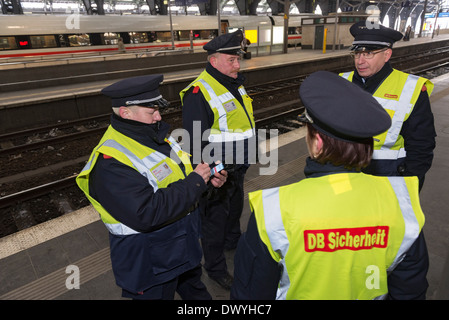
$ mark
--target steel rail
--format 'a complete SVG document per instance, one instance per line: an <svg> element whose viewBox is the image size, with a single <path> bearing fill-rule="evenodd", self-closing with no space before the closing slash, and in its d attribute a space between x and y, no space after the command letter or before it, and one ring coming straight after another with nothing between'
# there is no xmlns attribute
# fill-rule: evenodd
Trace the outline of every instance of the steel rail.
<svg viewBox="0 0 449 320"><path fill-rule="evenodd" d="M49 144L60 143L86 137L92 134L104 132L105 128L94 128L82 132L78 132L62 135L58 137L54 137L41 140L26 144L0 149L0 155L6 155L42 147ZM16 139L25 136L49 131L56 128L60 129L65 128L69 128L78 125L84 124L90 121L102 121L107 120L110 116L110 114L105 115L101 115L69 121L61 123L10 133L0 135L0 141L4 141L10 139ZM282 81L276 81L257 85L252 87L255 92L250 93L250 96L257 96L263 94L268 94L296 87L300 84L291 83L302 79L306 76L302 75L294 78L286 79ZM176 110L162 115L167 119L179 117L183 114L181 110ZM171 102L172 106L176 102L180 103L180 101ZM268 85L270 89L265 89Z"/></svg>
<svg viewBox="0 0 449 320"><path fill-rule="evenodd" d="M30 150L49 145L50 144L55 144L62 143L75 140L92 135L97 133L99 134L105 131L107 128L103 127L99 128L90 129L87 131L73 133L69 134L65 134L61 136L57 137L50 138L38 141L33 142L29 144L24 144L11 147L3 149L0 149L0 155L6 155L18 152L22 152L26 150Z"/></svg>
<svg viewBox="0 0 449 320"><path fill-rule="evenodd" d="M77 174L69 177L25 190L12 194L0 198L0 208L4 208L15 204L21 202L30 200L50 193L55 190L60 190L65 188L75 186L75 181Z"/></svg>
<svg viewBox="0 0 449 320"><path fill-rule="evenodd" d="M110 117L110 113L106 115L101 115L84 118L75 120L67 121L55 124L33 128L7 133L0 134L0 141L1 141L27 135L31 135L42 132L47 132L55 128L69 128L77 125L81 125L86 123L90 121L102 121L106 120Z"/></svg>
<svg viewBox="0 0 449 320"><path fill-rule="evenodd" d="M72 176L56 181L35 187L2 197L0 197L0 208L4 208L23 201L27 201L47 194L53 191L75 186L75 179L77 175L72 175ZM258 126L266 125L273 122L278 121L287 117L297 115L303 111L303 107L294 107L293 109L279 113L274 114L257 120L255 121ZM269 108L274 110L281 108L285 108L291 106L298 106L300 103L300 99L289 101Z"/></svg>

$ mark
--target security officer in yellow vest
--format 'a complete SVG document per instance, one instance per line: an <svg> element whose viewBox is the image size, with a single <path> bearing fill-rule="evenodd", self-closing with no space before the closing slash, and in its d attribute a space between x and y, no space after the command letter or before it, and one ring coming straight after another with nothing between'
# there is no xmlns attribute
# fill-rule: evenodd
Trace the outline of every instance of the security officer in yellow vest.
<svg viewBox="0 0 449 320"><path fill-rule="evenodd" d="M248 146L255 146L255 127L251 99L246 92L243 85L245 78L239 73L240 65L241 45L243 38L243 31L239 30L233 33L224 34L211 40L203 47L208 53L208 63L204 71L188 86L180 93L182 104L183 126L190 135L190 143L188 152L193 154L193 165L200 163L200 159L208 159L209 163L218 160L225 163L228 173L227 181L223 187L213 192L210 196L202 218L202 245L205 261L204 266L209 276L224 288L229 290L232 282L232 276L228 274L224 250L235 248L241 233L239 220L243 209L243 183L245 174L250 164L255 162L255 155L250 152L255 149Z"/></svg>
<svg viewBox="0 0 449 320"><path fill-rule="evenodd" d="M334 74L320 70L308 77L300 87L300 96L306 108L304 120L307 124L306 140L310 156L307 160L305 170L306 179L290 185L249 193L250 206L253 212L249 221L247 231L242 235L235 254L234 273L234 282L231 292L231 299L374 299L379 298L402 299L424 299L427 288L428 253L422 232L424 216L420 206L417 177L379 177L362 173L360 169L368 164L373 150L373 136L385 131L391 124L390 117L371 95L349 82Z"/></svg>
<svg viewBox="0 0 449 320"><path fill-rule="evenodd" d="M113 112L110 125L77 179L78 184L100 215L110 235L110 245L112 266L117 285L122 288L123 297L138 299L174 299L175 291L184 299L212 299L200 278L202 272L200 263L202 256L199 240L200 222L198 203L209 182L218 187L224 183L227 172L217 173L210 179L211 172L208 164L198 165L193 171L189 158L172 137L168 137L169 125L161 120L160 110L169 104L161 95L158 88L163 79L163 75L149 75L130 78L119 81L103 89L102 93L112 99Z"/></svg>
<svg viewBox="0 0 449 320"><path fill-rule="evenodd" d="M427 79L402 72L392 68L389 62L392 52L392 47L394 43L402 38L402 33L369 21L361 21L351 26L350 31L354 38L352 49L356 71L341 74L344 78L348 79L373 95L392 117L392 126L385 132L375 137L380 141L375 141L373 160L364 172L376 175L387 176L418 176L421 190L423 185L426 172L430 169L433 159L433 153L436 135L429 97L433 89L433 84Z"/></svg>

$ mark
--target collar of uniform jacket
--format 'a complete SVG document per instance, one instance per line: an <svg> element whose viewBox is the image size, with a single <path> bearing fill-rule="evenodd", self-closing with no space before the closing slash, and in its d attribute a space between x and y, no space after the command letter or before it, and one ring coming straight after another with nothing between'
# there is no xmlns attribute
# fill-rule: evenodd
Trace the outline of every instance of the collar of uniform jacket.
<svg viewBox="0 0 449 320"><path fill-rule="evenodd" d="M160 145L165 143L164 139L165 139L168 134L170 127L168 123L161 121L159 123L159 129L157 130L154 129L155 125L151 125L132 120L124 119L112 113L111 124L113 128L125 135L135 140L144 145L149 146L156 144Z"/></svg>
<svg viewBox="0 0 449 320"><path fill-rule="evenodd" d="M390 75L393 70L393 69L388 61L382 68L381 70L371 77L364 79L357 73L357 71L354 72L354 76L353 83L357 84L358 85L368 92L372 94L375 92L384 79L385 79Z"/></svg>
<svg viewBox="0 0 449 320"><path fill-rule="evenodd" d="M239 71L238 76L236 79L225 75L212 66L209 62L206 67L206 71L226 87L227 87L227 83L232 86L236 88L237 88L244 83L245 79L245 78Z"/></svg>
<svg viewBox="0 0 449 320"><path fill-rule="evenodd" d="M328 175L332 174L343 173L360 173L355 169L348 169L343 166L336 166L329 162L325 164L320 163L310 157L306 157L306 165L304 168L304 173L307 178L314 178Z"/></svg>

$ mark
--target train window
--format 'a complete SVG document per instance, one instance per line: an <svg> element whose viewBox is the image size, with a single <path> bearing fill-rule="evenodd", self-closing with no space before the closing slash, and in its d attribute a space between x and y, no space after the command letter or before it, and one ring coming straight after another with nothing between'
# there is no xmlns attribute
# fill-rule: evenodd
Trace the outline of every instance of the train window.
<svg viewBox="0 0 449 320"><path fill-rule="evenodd" d="M164 32L156 32L157 40L161 41L162 42L167 42L171 41L171 36L170 31L166 31Z"/></svg>
<svg viewBox="0 0 449 320"><path fill-rule="evenodd" d="M148 41L148 36L146 32L131 32L129 33L130 37L130 42L133 43L147 43Z"/></svg>
<svg viewBox="0 0 449 320"><path fill-rule="evenodd" d="M200 35L199 39L211 39L215 37L216 35L215 31L213 30L202 30L200 31Z"/></svg>
<svg viewBox="0 0 449 320"><path fill-rule="evenodd" d="M183 31L179 31L177 32L178 34L178 40L183 41L191 40L190 39L190 31L184 30ZM193 32L193 39L195 39L195 33L197 32Z"/></svg>
<svg viewBox="0 0 449 320"><path fill-rule="evenodd" d="M288 34L301 34L301 27L289 27L288 30Z"/></svg>
<svg viewBox="0 0 449 320"><path fill-rule="evenodd" d="M17 49L17 44L14 37L0 37L0 50L4 50Z"/></svg>
<svg viewBox="0 0 449 320"><path fill-rule="evenodd" d="M152 42L157 40L157 36L156 32L147 32L149 42Z"/></svg>
<svg viewBox="0 0 449 320"><path fill-rule="evenodd" d="M57 45L55 37L52 35L41 35L39 36L30 36L31 44L32 48L42 48L57 47Z"/></svg>
<svg viewBox="0 0 449 320"><path fill-rule="evenodd" d="M107 32L109 33L104 33L104 42L106 45L117 44L118 42L119 35L116 33L111 33Z"/></svg>
<svg viewBox="0 0 449 320"><path fill-rule="evenodd" d="M17 48L20 49L27 49L31 48L31 45L30 36L17 36L15 37Z"/></svg>
<svg viewBox="0 0 449 320"><path fill-rule="evenodd" d="M90 38L88 34L74 34L68 36L70 46L73 47L79 46L83 46L90 45Z"/></svg>

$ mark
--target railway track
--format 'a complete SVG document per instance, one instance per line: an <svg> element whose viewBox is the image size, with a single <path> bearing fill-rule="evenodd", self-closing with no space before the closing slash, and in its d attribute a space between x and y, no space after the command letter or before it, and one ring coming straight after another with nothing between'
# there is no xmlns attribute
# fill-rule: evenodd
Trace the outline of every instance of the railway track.
<svg viewBox="0 0 449 320"><path fill-rule="evenodd" d="M93 140L97 141L108 125L110 114L90 118L37 128L9 134L0 135L0 160L10 158L19 153L30 152L53 144L70 145L74 142L95 136ZM247 92L254 100L256 124L258 128L269 126L276 122L283 121L290 118L290 123L295 123L294 118L303 111L298 95L298 89L306 74L293 78L247 87ZM75 186L76 168L81 168L95 144L93 144L77 166L73 166L72 173L54 180L5 194L0 194L0 211L8 212L13 216L19 216L13 211L28 211L23 209L35 206L25 204L29 201L35 201L43 196L49 198L61 215L68 211L75 210L74 205L66 205L71 202L60 190L68 190L72 194L77 193L83 197L79 189ZM447 66L449 62L448 54L449 48L443 48L436 53L436 57L432 62L424 58L417 66L418 59L416 54L406 57L415 63L402 70L415 73L427 72L435 70L436 66ZM179 107L180 101L172 101L173 109L163 115L164 121L180 121L182 115ZM398 57L392 60L393 67L400 68L404 62L404 57ZM88 205L87 199L79 202L75 205ZM266 106L257 106L259 101L264 101ZM346 70L328 70L338 73ZM25 227L29 226L32 222L24 223ZM39 137L33 141L32 137ZM0 237L6 235L0 233ZM173 128L180 127L171 125Z"/></svg>
<svg viewBox="0 0 449 320"><path fill-rule="evenodd" d="M2 147L0 151L0 161L7 161L13 159L19 155L18 164L23 162L24 154L38 153L42 150L46 150L49 146L62 145L67 149L74 149L73 144L87 139L92 140L83 157L79 157L77 164L70 163L63 176L58 178L53 178L49 175L54 171L49 164L46 168L38 168L28 175L30 179L22 177L22 173L17 173L11 177L0 175L0 186L2 190L0 197L0 223L2 223L1 216L11 216L10 220L2 224L12 224L17 226L3 232L0 229L0 238L5 235L33 225L43 221L34 217L33 211L47 211L50 219L77 209L88 204L85 197L75 184L76 175L83 166L90 153L109 123L110 114L96 117L37 128L4 135L0 135L0 143ZM286 81L278 83L273 82L252 88L250 94L257 105L257 101L268 101L268 105L255 109L256 126L265 126L289 116L294 118L302 111L297 96L298 84L293 85L289 79ZM172 124L181 120L182 116L178 101L172 101L173 108L163 115L164 121L171 123L173 128L179 127ZM280 96L284 96L285 92L294 89L294 98L285 98L279 104L272 101L280 101ZM58 132L58 136L49 134L49 132ZM14 180L23 180L23 183L18 183ZM24 165L28 170L30 165ZM71 196L65 196L68 192Z"/></svg>
<svg viewBox="0 0 449 320"><path fill-rule="evenodd" d="M44 147L48 145L68 142L104 132L109 124L110 114L105 114L87 118L64 122L32 129L25 130L4 134L0 134L0 156L22 152ZM305 75L294 78L286 79L282 81L275 81L258 85L248 88L248 93L254 100L262 96L272 95L283 92L289 89L298 91L300 82L307 76ZM170 122L176 119L181 119L182 113L179 100L169 102L172 106L168 112L163 112L164 121ZM267 109L266 112L278 109L278 105Z"/></svg>
<svg viewBox="0 0 449 320"><path fill-rule="evenodd" d="M75 181L77 174L68 177L60 179L31 188L7 195L0 198L0 209L22 202L46 195L55 191L75 186ZM280 120L291 117L295 117L304 110L302 107L296 107L300 103L299 99L294 101L278 105L278 107L291 107L291 109L256 121L256 126L264 126Z"/></svg>
<svg viewBox="0 0 449 320"><path fill-rule="evenodd" d="M50 193L56 190L60 190L68 187L72 187L75 183L76 174L72 176L41 185L15 193L0 198L0 208L2 208L13 205L17 203L33 199Z"/></svg>

